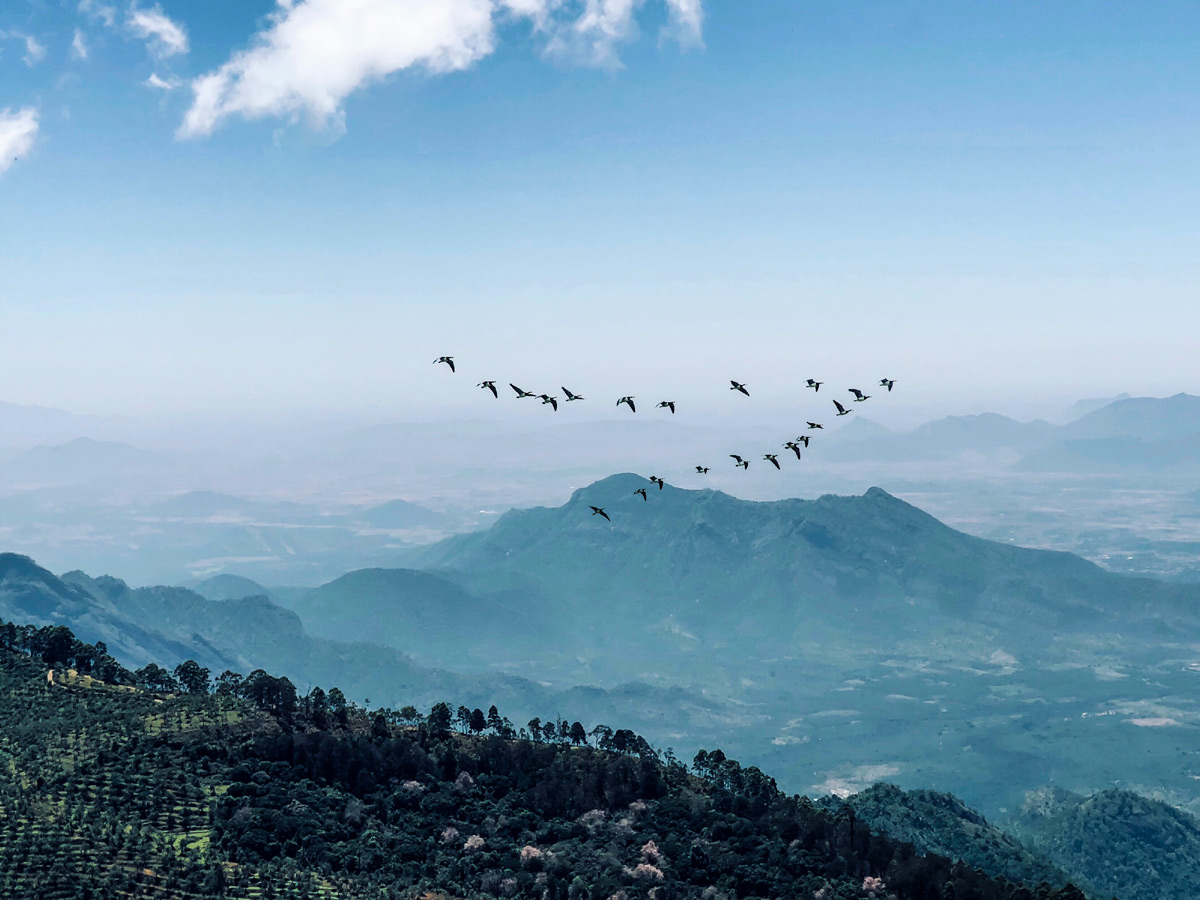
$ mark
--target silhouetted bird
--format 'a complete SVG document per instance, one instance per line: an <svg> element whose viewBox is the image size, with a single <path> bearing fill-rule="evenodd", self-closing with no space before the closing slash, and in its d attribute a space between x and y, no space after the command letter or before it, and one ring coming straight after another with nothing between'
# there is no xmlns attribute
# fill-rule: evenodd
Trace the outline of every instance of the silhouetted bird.
<svg viewBox="0 0 1200 900"><path fill-rule="evenodd" d="M806 381L806 386L811 388L815 391L819 391L820 386L825 382L820 382L810 378Z"/></svg>
<svg viewBox="0 0 1200 900"><path fill-rule="evenodd" d="M656 476L652 475L649 479L653 484L657 484L659 490L662 490L666 482Z"/></svg>
<svg viewBox="0 0 1200 900"><path fill-rule="evenodd" d="M808 448L810 443L811 436L807 435L801 435L796 438L796 442L803 443L806 448Z"/></svg>
<svg viewBox="0 0 1200 900"><path fill-rule="evenodd" d="M549 404L552 405L554 411L557 411L558 407L557 397L543 394L539 396L542 400L543 405Z"/></svg>
<svg viewBox="0 0 1200 900"><path fill-rule="evenodd" d="M885 378L880 380L880 386L885 386L890 393L895 383L895 380Z"/></svg>
<svg viewBox="0 0 1200 900"><path fill-rule="evenodd" d="M634 494L641 495L644 501L648 500L647 495L646 489L640 488L636 490L635 489Z"/></svg>
<svg viewBox="0 0 1200 900"><path fill-rule="evenodd" d="M731 390L738 391L749 397L749 393L744 383L739 383L731 379Z"/></svg>
<svg viewBox="0 0 1200 900"><path fill-rule="evenodd" d="M581 395L574 394L574 393L562 386L562 390L566 399L565 402L569 402L577 400L582 400L586 398Z"/></svg>
<svg viewBox="0 0 1200 900"><path fill-rule="evenodd" d="M812 430L823 429L823 425L821 424L810 421L806 423L809 429Z"/></svg>
<svg viewBox="0 0 1200 900"><path fill-rule="evenodd" d="M526 391L518 387L514 384L510 383L510 387L515 391L517 399L524 398L535 397L536 395L531 392Z"/></svg>
<svg viewBox="0 0 1200 900"><path fill-rule="evenodd" d="M494 381L485 381L476 386L482 389L490 390L494 396L498 398L498 393Z"/></svg>
<svg viewBox="0 0 1200 900"><path fill-rule="evenodd" d="M697 465L695 468L697 473L702 474L707 474L710 468Z"/></svg>
<svg viewBox="0 0 1200 900"><path fill-rule="evenodd" d="M792 450L795 454L797 459L800 460L801 458L801 451L798 443L790 441L784 445L787 449Z"/></svg>
<svg viewBox="0 0 1200 900"><path fill-rule="evenodd" d="M777 469L781 469L776 454L764 454L764 460L771 462Z"/></svg>
<svg viewBox="0 0 1200 900"><path fill-rule="evenodd" d="M594 506L590 506L593 516L598 515L602 516L607 520L611 522L611 520L603 508L598 507Z"/></svg>
<svg viewBox="0 0 1200 900"><path fill-rule="evenodd" d="M745 460L736 454L730 454L731 458L735 459L735 466L741 467L748 470L749 462L748 460Z"/></svg>
<svg viewBox="0 0 1200 900"><path fill-rule="evenodd" d="M447 364L452 372L456 371L453 357L449 356L441 356L433 361L434 365L441 363Z"/></svg>
<svg viewBox="0 0 1200 900"><path fill-rule="evenodd" d="M623 396L617 401L616 405L627 404L632 412L636 412L633 396Z"/></svg>
<svg viewBox="0 0 1200 900"><path fill-rule="evenodd" d="M859 389L852 388L848 390L855 395L856 402L861 402L871 398Z"/></svg>
<svg viewBox="0 0 1200 900"><path fill-rule="evenodd" d="M840 402L835 399L832 401L838 411L837 414L839 416L843 416L850 413L851 411L843 406Z"/></svg>
<svg viewBox="0 0 1200 900"><path fill-rule="evenodd" d="M656 408L668 408L673 415L675 412L675 401L662 401L656 405Z"/></svg>

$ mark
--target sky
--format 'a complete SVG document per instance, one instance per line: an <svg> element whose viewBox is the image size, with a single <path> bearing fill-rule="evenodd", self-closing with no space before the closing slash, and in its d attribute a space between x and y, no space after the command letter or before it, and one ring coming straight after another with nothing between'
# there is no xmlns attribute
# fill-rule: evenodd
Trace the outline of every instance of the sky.
<svg viewBox="0 0 1200 900"><path fill-rule="evenodd" d="M994 409L1015 413L1095 395L1200 392L1199 230L1200 6L1182 2L856 2L845 0L227 0L3 0L0 24L0 400L109 415L352 411L393 416L474 415L485 399L473 384L484 378L612 400L628 392L720 416L730 407L729 378L749 382L762 409L787 405L810 375L844 386L897 379L897 408L944 414ZM429 362L445 353L459 360L456 376Z"/></svg>

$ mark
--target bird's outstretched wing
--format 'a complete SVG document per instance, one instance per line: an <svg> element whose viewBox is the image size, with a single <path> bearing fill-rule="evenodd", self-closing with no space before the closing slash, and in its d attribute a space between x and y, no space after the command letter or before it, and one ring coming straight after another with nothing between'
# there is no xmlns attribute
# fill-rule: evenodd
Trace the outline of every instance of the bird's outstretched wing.
<svg viewBox="0 0 1200 900"><path fill-rule="evenodd" d="M837 400L833 400L833 403L838 411L838 414L844 414L849 411Z"/></svg>

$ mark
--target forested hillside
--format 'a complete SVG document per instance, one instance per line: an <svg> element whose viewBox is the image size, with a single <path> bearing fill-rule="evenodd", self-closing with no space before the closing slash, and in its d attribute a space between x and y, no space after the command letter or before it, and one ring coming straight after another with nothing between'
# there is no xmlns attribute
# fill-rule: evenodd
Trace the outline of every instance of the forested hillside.
<svg viewBox="0 0 1200 900"><path fill-rule="evenodd" d="M438 703L426 716L411 708L367 710L348 703L337 689L299 695L289 681L258 670L245 677L226 671L214 680L204 668L186 661L173 674L153 665L132 673L111 659L103 646L81 644L65 627L21 628L0 626L0 896L33 898L416 897L433 891L464 897L570 900L778 897L845 898L1079 900L1075 888L1020 887L870 832L860 820L819 809L804 798L783 796L769 776L712 752L699 754L690 768L627 730L534 720L517 729L499 713Z"/></svg>

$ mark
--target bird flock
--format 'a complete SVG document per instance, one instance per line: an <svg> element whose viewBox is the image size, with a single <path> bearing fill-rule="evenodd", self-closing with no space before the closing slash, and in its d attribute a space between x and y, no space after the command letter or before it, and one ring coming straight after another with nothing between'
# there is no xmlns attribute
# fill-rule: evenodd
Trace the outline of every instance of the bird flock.
<svg viewBox="0 0 1200 900"><path fill-rule="evenodd" d="M517 399L537 399L557 413L559 406L559 396L528 391L512 383L508 384ZM812 439L812 433L805 433L785 442L782 447L793 453L798 461L802 459L802 447L807 450ZM631 413L637 413L636 395L625 395L616 400L616 407L627 406ZM498 400L501 392L494 380L483 380L476 387L491 393ZM854 410L836 398L831 398L837 417L851 414ZM452 374L457 372L454 356L437 357L432 364L447 366ZM750 398L750 392L746 383L730 379L730 390ZM869 401L872 396L857 388L848 388L848 393L853 395L853 404ZM561 386L563 403L583 401L585 397ZM735 466L745 471L749 470L750 460L738 454L729 454ZM676 402L672 400L661 400L652 408L668 410L671 415L676 414ZM782 472L778 453L764 453L762 459ZM804 387L818 393L825 382L808 377ZM877 385L890 393L896 384L894 379L882 378ZM589 506L593 516L600 516L611 522L611 518L603 507ZM824 429L823 423L806 421L807 431L811 432ZM666 482L654 474L648 480L661 491ZM632 493L649 503L648 489L639 488ZM709 466L695 465L695 473L705 476L710 470Z"/></svg>

